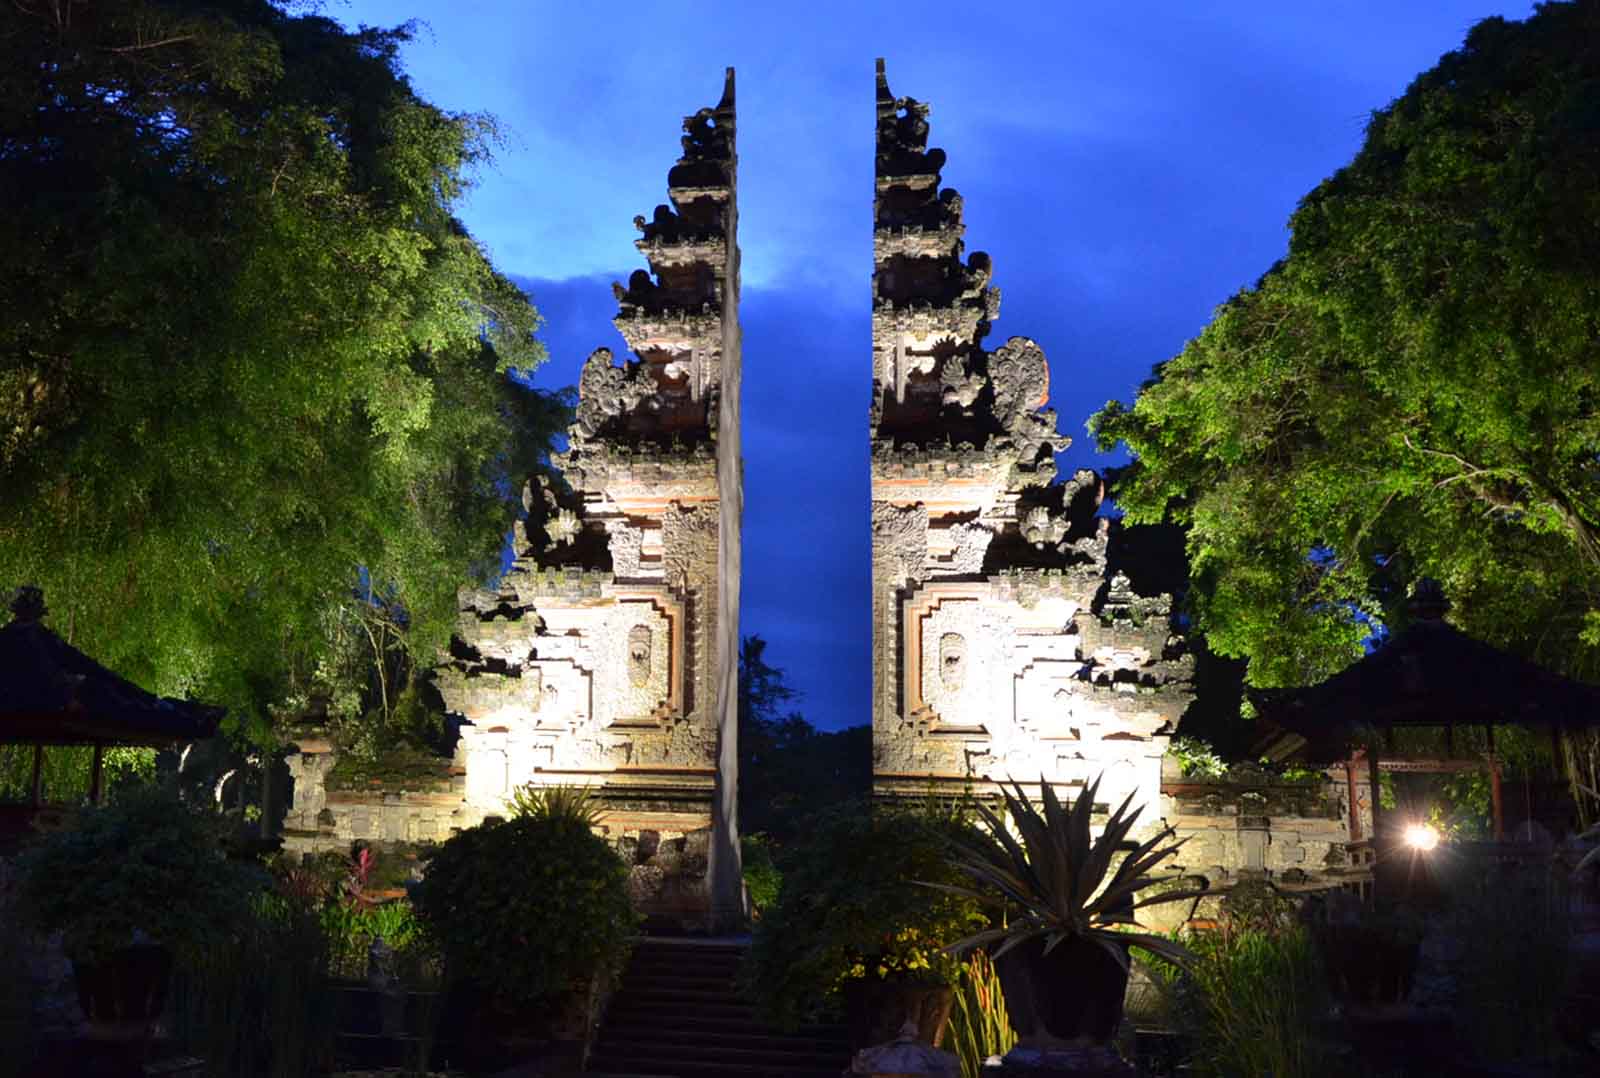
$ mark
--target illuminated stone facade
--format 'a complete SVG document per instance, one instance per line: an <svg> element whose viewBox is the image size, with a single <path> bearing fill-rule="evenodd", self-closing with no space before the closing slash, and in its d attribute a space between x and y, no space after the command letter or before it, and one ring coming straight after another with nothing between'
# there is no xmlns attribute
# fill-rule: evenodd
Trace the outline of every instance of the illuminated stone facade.
<svg viewBox="0 0 1600 1078"><path fill-rule="evenodd" d="M496 812L519 783L596 786L621 829L633 831L671 808L675 832L710 825L721 725L718 667L728 660L719 644L719 591L726 579L720 477L729 450L737 469L737 431L720 430L729 372L738 362L734 96L731 71L722 102L684 120L683 155L668 175L669 204L636 219L637 247L651 265L613 288L621 309L613 321L634 355L619 364L607 348L592 352L581 371L576 421L556 464L569 490L544 481L524 492L527 519L516 527L517 560L495 591L464 595L455 661L436 675L448 709L466 718L459 747L470 808Z"/></svg>
<svg viewBox="0 0 1600 1078"><path fill-rule="evenodd" d="M1077 785L1100 774L1108 802L1134 792L1153 824L1159 798L1161 759L1178 718L1190 699L1191 659L1169 628L1170 598L1138 596L1125 576L1108 571L1109 523L1096 515L1103 488L1091 471L1057 482L1055 454L1068 446L1048 408L1049 366L1038 344L1017 336L990 350L983 344L1001 304L990 258L980 251L964 258L962 198L939 184L945 152L928 148L928 105L893 95L878 62L871 435L874 782L880 796L989 785L1007 778Z"/></svg>

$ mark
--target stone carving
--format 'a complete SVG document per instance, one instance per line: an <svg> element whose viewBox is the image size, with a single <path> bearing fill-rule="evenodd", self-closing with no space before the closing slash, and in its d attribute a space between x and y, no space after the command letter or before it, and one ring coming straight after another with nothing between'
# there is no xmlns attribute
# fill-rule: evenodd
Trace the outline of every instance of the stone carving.
<svg viewBox="0 0 1600 1078"><path fill-rule="evenodd" d="M874 502L872 514L875 559L883 564L893 579L899 581L915 581L923 578L927 559L928 512L923 506L898 507L889 503Z"/></svg>
<svg viewBox="0 0 1600 1078"><path fill-rule="evenodd" d="M1048 406L1051 368L1037 342L1017 335L990 351L982 344L1000 310L992 260L981 251L965 257L961 197L938 186L945 153L929 147L928 105L890 92L881 60L878 67L873 316L872 491L875 788L883 796L1016 778L1078 784L1103 774L1107 797L1132 792L1145 804L1158 798L1160 761L1169 735L1188 700L1189 658L1168 624L1169 600L1139 596L1122 575L1107 581L1110 524L1096 516L1102 485L1091 472L1057 483L1055 455L1069 446Z"/></svg>
<svg viewBox="0 0 1600 1078"><path fill-rule="evenodd" d="M650 397L654 386L640 376L641 365L634 362L621 367L613 365L613 355L609 348L599 348L592 352L580 372L579 389L580 400L576 410L576 422L571 432L574 438L589 439L599 436L608 420L630 413Z"/></svg>
<svg viewBox="0 0 1600 1078"><path fill-rule="evenodd" d="M617 578L635 578L642 576L642 551L644 534L642 529L631 526L623 521L609 525L609 549L612 561L612 570Z"/></svg>
<svg viewBox="0 0 1600 1078"><path fill-rule="evenodd" d="M958 692L964 686L966 675L967 649L965 637L958 633L948 632L941 636L939 646L939 676L943 689L950 693Z"/></svg>
<svg viewBox="0 0 1600 1078"><path fill-rule="evenodd" d="M628 668L630 681L636 688L648 685L651 679L652 636L650 628L644 625L635 625L629 630L628 647Z"/></svg>

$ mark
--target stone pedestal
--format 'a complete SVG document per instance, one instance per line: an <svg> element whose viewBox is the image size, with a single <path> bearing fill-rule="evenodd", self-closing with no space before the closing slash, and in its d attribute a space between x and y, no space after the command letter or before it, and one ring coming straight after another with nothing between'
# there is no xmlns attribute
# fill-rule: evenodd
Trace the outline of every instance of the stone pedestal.
<svg viewBox="0 0 1600 1078"><path fill-rule="evenodd" d="M1052 1049L1046 1052L1019 1047L1013 1049L997 1063L986 1063L981 1072L984 1078L1100 1078L1135 1078L1135 1068L1122 1057L1114 1045L1092 1047Z"/></svg>

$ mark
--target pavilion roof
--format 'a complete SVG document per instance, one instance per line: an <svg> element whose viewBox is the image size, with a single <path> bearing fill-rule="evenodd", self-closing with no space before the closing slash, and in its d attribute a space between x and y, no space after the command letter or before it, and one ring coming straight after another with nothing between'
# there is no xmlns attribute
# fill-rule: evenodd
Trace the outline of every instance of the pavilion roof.
<svg viewBox="0 0 1600 1078"><path fill-rule="evenodd" d="M157 696L119 676L69 644L43 624L44 602L36 589L23 588L12 606L14 620L0 628L0 743L84 744L101 743L160 745L214 737L224 709Z"/></svg>
<svg viewBox="0 0 1600 1078"><path fill-rule="evenodd" d="M1256 747L1267 756L1329 761L1344 758L1375 731L1411 726L1515 725L1580 727L1600 725L1600 686L1577 682L1475 639L1439 619L1421 619L1349 667L1317 685L1302 689L1258 690L1252 694L1264 732Z"/></svg>

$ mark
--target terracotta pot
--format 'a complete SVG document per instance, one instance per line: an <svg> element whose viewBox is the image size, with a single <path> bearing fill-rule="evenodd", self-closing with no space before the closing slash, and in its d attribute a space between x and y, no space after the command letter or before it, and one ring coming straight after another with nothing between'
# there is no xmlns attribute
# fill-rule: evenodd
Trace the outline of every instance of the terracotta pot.
<svg viewBox="0 0 1600 1078"><path fill-rule="evenodd" d="M1128 973L1099 943L1080 937L1069 937L1045 955L1043 937L1013 947L995 962L1011 1021L1022 1047L1041 1050L1086 1044L1106 1044L1114 1039L1123 1015Z"/></svg>
<svg viewBox="0 0 1600 1078"><path fill-rule="evenodd" d="M919 1042L937 1047L944 1033L954 1003L954 991L947 985L905 980L862 979L845 985L846 1008L850 1027L852 1052L895 1041L908 1021L916 1021Z"/></svg>
<svg viewBox="0 0 1600 1078"><path fill-rule="evenodd" d="M147 944L124 948L95 963L73 962L78 999L92 1035L105 1039L129 1040L143 1038L164 1009L173 963L171 952L165 947Z"/></svg>

